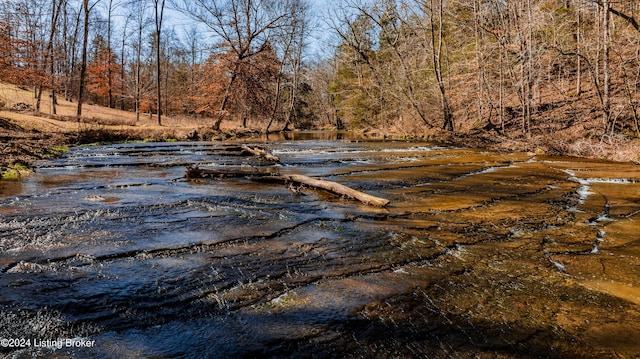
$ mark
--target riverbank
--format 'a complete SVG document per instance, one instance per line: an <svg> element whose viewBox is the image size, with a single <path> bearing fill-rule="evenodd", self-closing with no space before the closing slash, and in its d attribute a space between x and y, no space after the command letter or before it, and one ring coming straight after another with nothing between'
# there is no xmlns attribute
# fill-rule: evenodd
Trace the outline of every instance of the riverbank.
<svg viewBox="0 0 640 359"><path fill-rule="evenodd" d="M221 140L259 136L263 126L259 123L250 123L246 128L239 123L229 121L224 123L220 131L211 130L211 119L188 117L163 117L163 125L157 125L155 117L146 114L137 119L134 113L92 105L85 105L85 116L78 122L72 115L76 105L60 99L57 107L58 115L34 115L33 107L20 101L28 101L28 92L13 88L3 90L4 97L11 99L0 112L0 139L3 145L0 149L0 178L17 178L30 174L29 165L35 161L60 154L66 147L85 144L136 141L160 142L210 140ZM534 123L530 134L523 135L519 127L513 124L504 128L460 128L454 133L437 129L418 128L411 130L398 128L393 130L368 129L353 131L354 135L370 138L396 140L426 140L453 146L490 149L505 153L522 152L558 156L567 156L635 163L640 163L640 141L624 135L606 136L597 135L600 122L596 118L592 121L583 121L578 125L552 131L544 126L545 121ZM43 104L42 114L51 112L47 104Z"/></svg>
<svg viewBox="0 0 640 359"><path fill-rule="evenodd" d="M112 120L109 124L102 119L91 123L86 120L82 122L68 121L5 111L0 111L0 139L3 145L0 149L0 178L6 179L23 177L30 173L30 165L35 161L59 155L71 146L91 144L140 141L153 142L193 141L202 140L224 140L230 138L255 136L257 132L251 129L238 129L234 130L227 128L220 131L212 131L197 121L178 123L174 120L168 118L165 125L160 126L153 124L147 119L137 124L130 124L123 121Z"/></svg>
<svg viewBox="0 0 640 359"><path fill-rule="evenodd" d="M28 175L29 171L29 165L34 161L58 154L64 150L65 146L71 142L68 134L54 133L45 133L37 131L28 131L11 121L0 117L0 139L3 144L0 150L0 179L15 178Z"/></svg>

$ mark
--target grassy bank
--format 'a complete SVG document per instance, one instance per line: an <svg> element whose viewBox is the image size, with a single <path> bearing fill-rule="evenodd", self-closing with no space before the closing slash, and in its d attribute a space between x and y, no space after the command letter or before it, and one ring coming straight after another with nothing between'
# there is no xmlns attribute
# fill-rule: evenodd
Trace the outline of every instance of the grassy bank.
<svg viewBox="0 0 640 359"><path fill-rule="evenodd" d="M30 173L30 164L37 160L59 155L65 147L83 144L141 141L212 140L225 138L254 133L257 129L245 128L239 129L238 124L228 123L219 131L211 131L209 127L211 119L165 116L162 120L162 125L158 125L155 117L143 113L137 122L135 113L88 104L83 105L83 117L78 121L75 116L76 103L58 99L57 114L52 115L50 98L42 102L40 114L34 115L35 100L31 92L19 87L0 82L0 143L0 179L17 179Z"/></svg>

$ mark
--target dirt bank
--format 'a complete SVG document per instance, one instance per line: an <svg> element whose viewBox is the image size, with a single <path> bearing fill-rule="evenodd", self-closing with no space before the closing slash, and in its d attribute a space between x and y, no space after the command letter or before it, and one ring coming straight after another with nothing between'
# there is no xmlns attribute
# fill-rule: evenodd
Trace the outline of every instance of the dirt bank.
<svg viewBox="0 0 640 359"><path fill-rule="evenodd" d="M189 123L178 123L174 120L169 119L167 125L159 126L147 119L136 124L130 124L126 118L119 120L111 120L97 119L77 121L34 116L29 114L4 111L0 111L0 141L2 145L0 149L0 177L17 177L29 174L29 167L34 161L57 155L65 151L67 147L71 146L96 143L107 143L133 141L155 141L211 140L254 135L255 131L247 129L241 131L235 130L213 131L209 130L196 121Z"/></svg>
<svg viewBox="0 0 640 359"><path fill-rule="evenodd" d="M0 140L3 144L0 148L0 179L4 174L13 173L13 175L19 175L27 168L28 164L36 160L59 153L63 148L71 140L69 135L60 133L45 133L37 131L28 131L11 121L0 118Z"/></svg>

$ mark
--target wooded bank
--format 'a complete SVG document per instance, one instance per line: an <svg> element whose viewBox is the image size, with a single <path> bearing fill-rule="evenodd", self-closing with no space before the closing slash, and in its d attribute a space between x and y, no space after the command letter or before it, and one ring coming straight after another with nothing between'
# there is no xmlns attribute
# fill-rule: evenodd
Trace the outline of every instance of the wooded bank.
<svg viewBox="0 0 640 359"><path fill-rule="evenodd" d="M87 101L141 114L175 115L207 119L213 129L228 121L267 130L328 127L443 137L440 132L482 137L510 145L513 138L524 143L519 149L602 157L601 146L627 146L640 138L640 65L636 55L640 50L640 1L535 0L521 1L477 0L350 0L333 2L326 12L307 0L263 1L260 8L241 6L245 0L175 1L176 10L213 30L217 35L203 37L194 28L181 36L162 25L164 1L88 1L0 0L0 79L34 90L34 112L39 112L40 103L62 96L78 104ZM328 57L308 56L312 24L322 16L336 40L321 47L335 49ZM127 18L126 27L115 27L117 17Z"/></svg>

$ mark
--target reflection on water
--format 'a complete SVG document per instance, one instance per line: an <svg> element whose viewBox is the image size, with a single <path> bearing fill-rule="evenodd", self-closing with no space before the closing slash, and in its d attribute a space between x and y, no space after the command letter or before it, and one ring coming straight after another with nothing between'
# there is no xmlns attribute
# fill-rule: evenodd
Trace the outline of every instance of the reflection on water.
<svg viewBox="0 0 640 359"><path fill-rule="evenodd" d="M354 140L361 139L361 136L352 132L332 131L307 131L303 132L280 132L267 134L264 139L268 141L281 141L324 140Z"/></svg>
<svg viewBox="0 0 640 359"><path fill-rule="evenodd" d="M186 164L200 163L203 168L233 168L260 167L268 165L226 150L226 143L188 143L128 144L74 148L62 158L39 163L36 175L17 182L0 182L0 338L79 339L96 340L93 348L0 348L0 353L44 357L336 357L465 357L477 355L513 357L606 357L639 355L640 311L636 288L640 288L638 222L640 214L640 172L637 165L496 153L413 142L368 140L345 133L290 133L258 142L282 158L277 171L326 178L392 201L386 208L373 208L319 191L303 189L298 194L283 185L242 178L188 181L184 177ZM616 333L616 340L603 340L602 332Z"/></svg>
<svg viewBox="0 0 640 359"><path fill-rule="evenodd" d="M4 197L13 196L17 195L23 192L24 188L24 184L23 181L17 180L0 180L0 198Z"/></svg>

